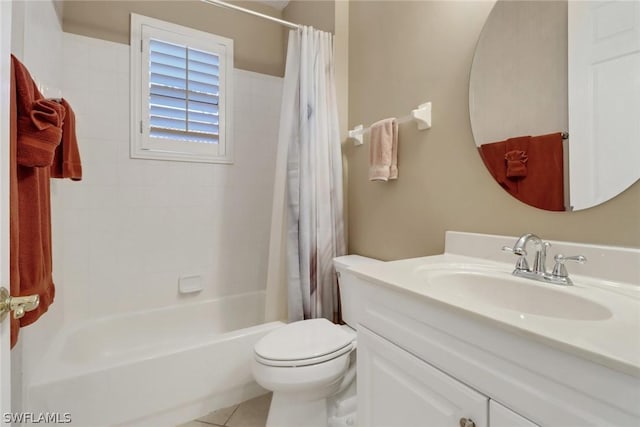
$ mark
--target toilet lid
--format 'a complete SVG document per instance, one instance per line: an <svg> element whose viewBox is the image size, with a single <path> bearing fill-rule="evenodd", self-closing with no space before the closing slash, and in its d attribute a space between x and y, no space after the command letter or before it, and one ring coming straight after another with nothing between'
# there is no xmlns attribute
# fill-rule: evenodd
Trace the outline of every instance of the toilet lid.
<svg viewBox="0 0 640 427"><path fill-rule="evenodd" d="M270 333L261 339L255 346L255 353L261 359L275 361L301 361L307 359L317 359L344 349L349 350L354 339L353 335L348 333L338 326L323 318L299 321L286 325Z"/></svg>

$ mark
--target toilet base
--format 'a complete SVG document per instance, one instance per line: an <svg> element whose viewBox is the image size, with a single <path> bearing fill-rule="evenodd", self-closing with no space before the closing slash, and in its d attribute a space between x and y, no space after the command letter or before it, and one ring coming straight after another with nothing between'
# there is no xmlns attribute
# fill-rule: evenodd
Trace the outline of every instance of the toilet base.
<svg viewBox="0 0 640 427"><path fill-rule="evenodd" d="M336 393L339 382L334 383L331 387L333 389L328 398L318 398L317 394L314 398L308 394L274 392L269 411L266 427L341 427L354 426L356 422L356 383L353 376L340 392Z"/></svg>
<svg viewBox="0 0 640 427"><path fill-rule="evenodd" d="M354 380L345 390L327 399L327 412L328 414L327 427L352 427L357 425L357 396L356 383Z"/></svg>
<svg viewBox="0 0 640 427"><path fill-rule="evenodd" d="M301 400L293 394L279 393L274 393L268 415L266 427L327 427L327 399L320 399L307 401Z"/></svg>

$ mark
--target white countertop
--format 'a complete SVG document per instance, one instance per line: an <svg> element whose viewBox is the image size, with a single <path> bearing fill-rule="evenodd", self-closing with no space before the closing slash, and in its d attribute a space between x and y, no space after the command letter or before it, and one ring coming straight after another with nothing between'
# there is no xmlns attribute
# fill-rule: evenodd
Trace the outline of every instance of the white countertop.
<svg viewBox="0 0 640 427"><path fill-rule="evenodd" d="M640 288L637 284L621 283L571 274L575 286L559 286L521 278L515 280L526 280L528 285L546 287L551 287L556 291L576 295L605 307L613 314L609 317L601 320L576 320L536 315L498 307L474 299L454 298L430 288L427 278L419 272L442 266L449 269L488 271L494 274L511 276L514 264L449 253L440 255L355 266L350 269L356 275L370 282L423 299L425 303L441 304L463 315L470 316L506 330L627 374L640 377Z"/></svg>

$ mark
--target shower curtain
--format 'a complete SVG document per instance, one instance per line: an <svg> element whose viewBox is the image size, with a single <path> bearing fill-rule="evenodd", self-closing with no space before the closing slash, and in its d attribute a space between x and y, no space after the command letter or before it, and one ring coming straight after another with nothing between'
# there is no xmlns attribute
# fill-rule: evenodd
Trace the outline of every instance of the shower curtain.
<svg viewBox="0 0 640 427"><path fill-rule="evenodd" d="M345 253L345 241L343 217L342 164L334 75L332 35L309 27L290 31L282 101L272 223L269 268L267 288L273 290L282 270L281 255L286 255L286 273L288 308L289 321L321 317L339 321L339 297L332 259Z"/></svg>

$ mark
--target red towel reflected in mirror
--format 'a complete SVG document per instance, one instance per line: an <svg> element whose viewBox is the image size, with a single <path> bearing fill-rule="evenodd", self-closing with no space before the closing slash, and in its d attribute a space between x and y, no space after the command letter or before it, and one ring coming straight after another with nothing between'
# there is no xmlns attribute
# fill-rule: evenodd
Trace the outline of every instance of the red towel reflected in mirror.
<svg viewBox="0 0 640 427"><path fill-rule="evenodd" d="M479 151L483 161L494 178L504 189L519 200L530 205L541 209L555 211L564 211L564 171L562 134L558 133L537 136L527 136L512 138L502 141L480 145Z"/></svg>

